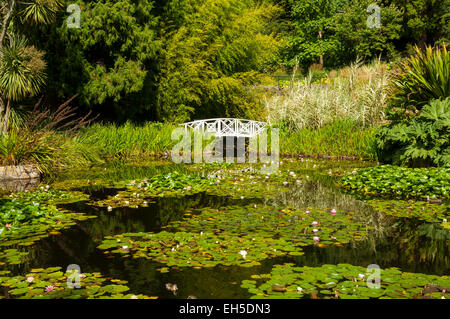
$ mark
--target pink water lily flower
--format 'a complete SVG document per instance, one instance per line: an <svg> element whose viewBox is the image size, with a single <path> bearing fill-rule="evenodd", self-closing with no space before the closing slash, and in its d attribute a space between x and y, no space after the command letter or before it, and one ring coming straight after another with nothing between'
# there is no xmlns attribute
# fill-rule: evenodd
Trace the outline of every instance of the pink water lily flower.
<svg viewBox="0 0 450 319"><path fill-rule="evenodd" d="M313 229L313 232L316 233L318 232L318 229Z"/></svg>
<svg viewBox="0 0 450 319"><path fill-rule="evenodd" d="M334 216L336 215L336 210L333 208L331 211L331 215Z"/></svg>
<svg viewBox="0 0 450 319"><path fill-rule="evenodd" d="M306 209L305 214L309 214L310 212L311 211L307 210Z"/></svg>
<svg viewBox="0 0 450 319"><path fill-rule="evenodd" d="M312 224L314 226L318 225L319 223L315 221L313 221Z"/></svg>
<svg viewBox="0 0 450 319"><path fill-rule="evenodd" d="M52 285L45 287L45 292L48 292L46 293L53 291L54 291L54 286L50 286Z"/></svg>
<svg viewBox="0 0 450 319"><path fill-rule="evenodd" d="M27 282L30 283L34 281L34 277L33 276L29 276L28 278L27 276Z"/></svg>
<svg viewBox="0 0 450 319"><path fill-rule="evenodd" d="M315 242L319 242L320 241L319 237L315 236L314 235L313 239Z"/></svg>
<svg viewBox="0 0 450 319"><path fill-rule="evenodd" d="M191 186L187 186L186 188L189 192L191 190Z"/></svg>
<svg viewBox="0 0 450 319"><path fill-rule="evenodd" d="M10 224L5 224L5 226L8 230L12 225Z"/></svg>

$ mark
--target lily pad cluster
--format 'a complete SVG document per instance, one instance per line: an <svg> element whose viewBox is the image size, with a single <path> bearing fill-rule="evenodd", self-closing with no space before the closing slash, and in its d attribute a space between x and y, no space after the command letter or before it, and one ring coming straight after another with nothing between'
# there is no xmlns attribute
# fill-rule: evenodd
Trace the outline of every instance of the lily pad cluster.
<svg viewBox="0 0 450 319"><path fill-rule="evenodd" d="M379 282L377 278L376 270L370 270L366 268L349 264L325 265L318 267L298 267L293 264L288 263L281 265L275 265L269 274L252 275L253 280L243 280L241 286L254 295L250 298L277 298L290 299L315 298L356 299L412 299L433 298L446 299L450 298L450 277L403 272L397 268L379 269Z"/></svg>
<svg viewBox="0 0 450 319"><path fill-rule="evenodd" d="M210 208L202 209L201 214L191 216L181 221L173 222L167 226L171 228L189 232L197 232L206 231L214 233L224 233L237 236L249 234L254 234L268 238L281 238L296 245L310 245L320 242L321 245L334 244L344 244L354 240L360 240L365 238L370 227L354 221L351 212L316 210L300 210L287 207L283 209L270 206L249 205L244 207L240 206L224 207L217 209Z"/></svg>
<svg viewBox="0 0 450 319"><path fill-rule="evenodd" d="M41 186L38 190L31 192L21 192L12 194L12 198L16 198L28 201L32 201L40 203L55 204L63 204L76 202L80 201L84 201L89 199L88 195L78 191L65 191L53 189L50 189L48 185L46 186Z"/></svg>
<svg viewBox="0 0 450 319"><path fill-rule="evenodd" d="M169 267L213 267L217 265L229 266L234 265L249 267L260 265L259 261L269 258L288 254L295 255L303 255L301 248L297 245L281 238L277 239L265 237L256 234L240 236L229 234L216 234L209 232L192 233L188 232L169 232L163 231L158 233L128 233L106 237L98 248L104 249L106 254L119 254L123 257L146 258L165 264Z"/></svg>
<svg viewBox="0 0 450 319"><path fill-rule="evenodd" d="M42 268L32 270L24 276L19 276L9 277L7 272L0 272L0 287L4 287L7 291L8 298L29 299L154 299L157 297L151 297L140 294L136 295L129 293L129 288L126 281L107 278L96 272L80 274L75 270L65 272L61 271L61 267L52 267L44 269ZM79 283L79 288L76 287Z"/></svg>
<svg viewBox="0 0 450 319"><path fill-rule="evenodd" d="M340 184L345 189L366 195L377 196L385 196L401 198L433 198L446 199L450 198L450 167L426 168L413 168L399 167L388 165L383 165L359 170L353 174L349 174L341 179Z"/></svg>
<svg viewBox="0 0 450 319"><path fill-rule="evenodd" d="M13 265L22 263L28 254L28 252L23 252L16 249L6 249L2 251L0 251L0 266L7 264Z"/></svg>
<svg viewBox="0 0 450 319"><path fill-rule="evenodd" d="M12 198L14 199L5 198L0 200L0 246L20 245L24 246L33 244L37 240L50 234L59 234L59 230L70 226L76 224L76 221L85 220L96 216L87 216L81 213L74 213L59 209L55 205L42 204L34 201Z"/></svg>
<svg viewBox="0 0 450 319"><path fill-rule="evenodd" d="M120 191L115 195L94 203L98 206L109 206L113 207L124 206L133 207L140 206L144 206L150 202L148 198L155 197L182 196L191 195L196 193L205 192L211 195L226 196L237 199L250 198L268 198L273 197L281 192L286 191L301 180L294 172L286 172L278 174L261 174L253 170L246 169L240 170L219 170L208 174L204 177L197 174L183 174L175 172L167 174L157 175L149 179L131 181L126 186L128 190Z"/></svg>
<svg viewBox="0 0 450 319"><path fill-rule="evenodd" d="M424 220L428 222L437 223L435 222L446 224L450 219L450 209L448 205L425 202L426 201L400 200L393 201L385 200L368 200L366 203L371 206L376 210L387 215L398 217L417 218L420 220Z"/></svg>

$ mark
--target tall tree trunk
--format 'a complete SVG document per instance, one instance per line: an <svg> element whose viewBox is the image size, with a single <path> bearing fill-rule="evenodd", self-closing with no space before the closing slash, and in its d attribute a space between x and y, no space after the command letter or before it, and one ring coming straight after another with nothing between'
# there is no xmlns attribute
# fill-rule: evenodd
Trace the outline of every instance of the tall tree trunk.
<svg viewBox="0 0 450 319"><path fill-rule="evenodd" d="M2 131L4 135L8 134L9 124L10 105L10 99L8 99L6 107L5 114L3 120L3 127Z"/></svg>
<svg viewBox="0 0 450 319"><path fill-rule="evenodd" d="M9 0L8 10L4 18L2 23L2 27L0 35L0 57L2 56L1 49L2 49L4 40L7 33L8 28L12 18L16 3L16 0ZM5 108L4 101L3 97L0 97L0 122L2 126L1 130L3 134L7 134L8 130L9 123L10 103L9 99L6 106L6 111Z"/></svg>
<svg viewBox="0 0 450 319"><path fill-rule="evenodd" d="M320 52L321 50L320 58L319 62L323 69L324 60L323 62L322 42L321 44L322 36L322 31L319 31L318 36L319 40Z"/></svg>
<svg viewBox="0 0 450 319"><path fill-rule="evenodd" d="M15 8L16 0L9 0L9 7L8 11L5 16L3 20L2 31L1 29L0 38L0 50L3 46L3 42L6 35L9 24L12 18L13 12Z"/></svg>
<svg viewBox="0 0 450 319"><path fill-rule="evenodd" d="M1 128L0 132L3 133L3 123L5 107L4 101L2 97L0 95L0 122Z"/></svg>

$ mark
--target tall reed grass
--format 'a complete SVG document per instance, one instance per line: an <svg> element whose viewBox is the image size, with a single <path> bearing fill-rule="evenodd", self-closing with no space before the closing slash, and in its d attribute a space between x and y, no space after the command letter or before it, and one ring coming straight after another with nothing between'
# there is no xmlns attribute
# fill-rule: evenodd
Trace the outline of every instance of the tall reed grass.
<svg viewBox="0 0 450 319"><path fill-rule="evenodd" d="M312 72L302 81L292 81L292 85L283 92L275 95L265 101L269 124L283 123L290 130L308 128L319 128L340 119L349 119L360 123L365 127L378 124L383 121L385 114L385 109L389 95L390 74L386 65L377 60L368 65L362 65L360 61L355 62L349 67L336 71L331 71L326 79L322 79L319 83L312 81Z"/></svg>

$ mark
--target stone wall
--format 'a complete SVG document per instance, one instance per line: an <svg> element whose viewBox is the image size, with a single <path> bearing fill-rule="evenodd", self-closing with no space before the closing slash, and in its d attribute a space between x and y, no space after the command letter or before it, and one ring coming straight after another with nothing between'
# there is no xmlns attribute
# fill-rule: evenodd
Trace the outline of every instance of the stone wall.
<svg viewBox="0 0 450 319"><path fill-rule="evenodd" d="M19 166L0 166L0 181L23 180L32 180L40 178L40 173L36 166L37 165L21 165Z"/></svg>

